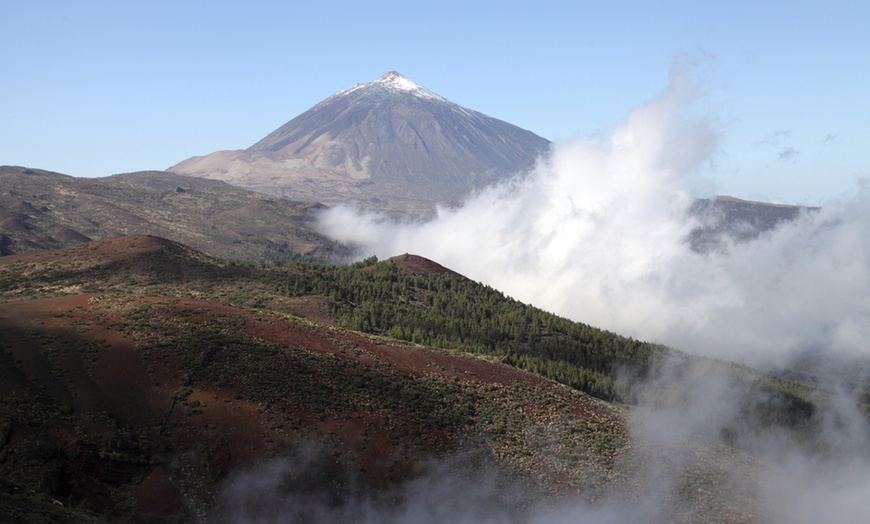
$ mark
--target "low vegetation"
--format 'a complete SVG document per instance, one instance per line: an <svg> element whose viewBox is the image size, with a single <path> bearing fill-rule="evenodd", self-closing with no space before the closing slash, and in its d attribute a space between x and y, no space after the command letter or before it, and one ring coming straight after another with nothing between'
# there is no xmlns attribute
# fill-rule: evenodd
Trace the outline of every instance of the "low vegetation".
<svg viewBox="0 0 870 524"><path fill-rule="evenodd" d="M618 459L628 447L620 409L578 391L541 379L500 362L383 336L365 335L290 315L295 299L275 291L303 267L265 268L225 264L173 243L152 237L120 237L55 252L1 258L0 324L5 335L0 358L0 481L0 512L31 522L148 520L155 521L197 520L219 510L218 491L233 471L294 452L300 445L313 446L328 464L321 488L340 498L351 478L375 492L415 475L429 458L462 451L497 465L544 499L566 491L592 498L621 477Z"/></svg>
<svg viewBox="0 0 870 524"><path fill-rule="evenodd" d="M185 177L163 172L137 172L101 178L76 178L41 170L10 166L0 166L3 190L0 194L0 255L18 254L69 247L120 235L153 234L182 243L223 259L252 264L271 264L302 260L324 261L346 255L347 249L310 228L311 211L317 208L316 204L297 202L240 189L219 181Z"/></svg>
<svg viewBox="0 0 870 524"><path fill-rule="evenodd" d="M173 522L207 520L221 511L219 491L235 472L312 446L324 463L318 482L334 500L342 500L353 486L365 485L373 493L417 475L427 459L459 452L473 453L507 472L539 501L571 494L593 501L613 485L631 484L633 448L623 415L639 394L639 383L662 358L689 361L684 354L564 319L519 302L418 257L405 256L379 262L374 258L348 266L300 263L264 267L223 262L176 243L148 236L110 238L60 251L0 258L0 445L0 513L13 515L12 522L123 521ZM811 420L817 394L810 383L766 376L748 369L723 364L731 374L768 392L769 405L749 405L736 423L796 427ZM731 477L715 470L740 459L705 456L709 464L685 478L684 499L711 507L705 521L716 522L743 510L738 503L721 504L719 492ZM705 484L701 497L694 479Z"/></svg>

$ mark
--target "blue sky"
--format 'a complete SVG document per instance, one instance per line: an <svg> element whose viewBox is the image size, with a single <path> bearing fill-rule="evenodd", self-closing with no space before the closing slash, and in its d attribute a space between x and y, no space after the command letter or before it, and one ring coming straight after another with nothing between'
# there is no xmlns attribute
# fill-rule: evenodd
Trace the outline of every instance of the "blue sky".
<svg viewBox="0 0 870 524"><path fill-rule="evenodd" d="M164 169L188 157L225 149L245 148L330 94L393 70L458 103L523 127L556 142L605 136L635 107L665 90L673 61L692 62L691 73L705 92L694 111L715 123L719 145L704 174L714 181L717 192L745 198L815 204L855 192L860 179L870 176L870 30L870 1L749 2L616 1L537 2L345 2L55 1L29 0L0 6L0 164L26 165L78 176L99 176L146 169Z"/></svg>

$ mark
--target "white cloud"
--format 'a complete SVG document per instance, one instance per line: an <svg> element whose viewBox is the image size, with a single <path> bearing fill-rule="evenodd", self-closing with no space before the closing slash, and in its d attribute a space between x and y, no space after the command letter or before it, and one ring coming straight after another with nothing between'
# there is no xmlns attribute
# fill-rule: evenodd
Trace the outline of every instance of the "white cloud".
<svg viewBox="0 0 870 524"><path fill-rule="evenodd" d="M440 209L437 218L427 223L401 224L341 206L322 215L321 229L337 240L361 244L361 256L375 254L382 258L408 252L425 256L524 301L568 317L623 334L668 344L696 353L759 364L777 363L802 351L821 350L852 356L870 354L865 341L870 340L870 207L865 191L851 201L829 203L821 212L808 214L751 242L727 245L723 251L702 255L691 251L684 239L697 223L685 215L701 170L716 148L716 133L708 123L688 116L698 90L680 74L674 74L668 88L656 99L634 110L608 141L581 141L560 145L525 178L487 189L469 200L460 210Z"/></svg>
<svg viewBox="0 0 870 524"><path fill-rule="evenodd" d="M724 241L720 250L703 254L692 251L686 239L699 220L687 216L700 175L716 148L716 134L710 124L692 117L690 109L699 92L685 77L675 73L668 88L656 99L634 110L608 141L581 141L559 145L529 176L483 191L457 210L440 210L436 219L425 223L401 224L346 208L331 209L322 216L323 231L341 241L361 244L361 256L375 254L383 258L407 252L417 253L546 310L626 335L671 345L692 353L763 366L785 366L809 354L834 362L836 358L870 357L870 192L862 188L852 199L832 202L746 242ZM828 450L808 449L796 444L794 435L746 431L733 436L760 458L774 481L760 481L761 509L774 522L859 522L867 517L865 492L870 488L868 428L865 417L855 410L853 397L837 394L817 415L814 434L801 436ZM644 399L632 419L631 435L652 450L650 457L681 456L681 444L700 435L716 442L725 425L741 413L742 405L764 403L764 394L702 365L677 378L667 371L647 384L658 391ZM644 505L618 508L606 504L593 508L567 508L566 516L585 512L594 522L627 521L646 513ZM652 464L653 485L674 486L682 464ZM651 504L659 503L665 494L650 493ZM560 521L554 513L540 521ZM789 136L777 133L770 140Z"/></svg>

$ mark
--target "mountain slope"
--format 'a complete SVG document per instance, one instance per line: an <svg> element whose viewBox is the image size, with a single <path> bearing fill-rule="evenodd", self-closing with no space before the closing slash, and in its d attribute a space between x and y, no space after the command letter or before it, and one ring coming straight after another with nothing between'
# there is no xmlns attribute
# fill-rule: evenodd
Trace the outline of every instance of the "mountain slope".
<svg viewBox="0 0 870 524"><path fill-rule="evenodd" d="M102 514L110 521L197 522L203 515L242 521L232 495L220 495L239 474L299 460L312 465L296 487L325 500L359 497L395 504L388 487L419 476L431 456L462 452L467 457L457 477L475 478L477 468L494 468L509 476L511 485L523 487L521 500L505 494L499 505L518 511L542 497L571 493L592 498L620 478L617 459L627 447L621 409L502 363L337 329L281 313L237 307L217 299L231 289L245 289L250 300L261 293L244 279L266 278L277 270L219 266L186 247L154 237L120 237L64 250L0 258L0 329L3 333L0 364L0 513L21 522L99 521ZM72 286L87 281L89 294Z"/></svg>
<svg viewBox="0 0 870 524"><path fill-rule="evenodd" d="M562 319L518 302L422 257L403 255L380 262L373 258L344 268L307 263L273 267L227 265L183 245L153 236L114 237L61 250L0 257L0 516L4 522L221 522L342 521L406 522L407 512L446 508L440 521L536 522L562 507L584 517L612 512L620 522L767 522L759 483L783 477L783 465L755 447L777 434L820 460L832 451L825 407L831 398L811 380L788 381L735 365L702 359ZM728 408L693 405L710 388L728 394ZM703 411L699 427L685 427L676 412ZM616 405L573 388L627 401Z"/></svg>
<svg viewBox="0 0 870 524"><path fill-rule="evenodd" d="M468 520L530 522L529 515L565 504L586 504L617 493L621 507L647 508L644 494L655 493L654 521L715 522L757 522L753 494L759 466L733 450L696 440L672 451L675 483L664 488L643 475L650 455L626 433L626 409L506 364L511 354L543 357L541 371L608 364L608 348L626 347L627 340L599 330L603 351L581 339L569 352L594 361L562 360L557 350L577 334L567 322L537 312L430 261L410 255L338 269L315 265L276 267L227 266L182 245L152 236L115 237L60 250L0 258L0 406L0 513L13 522L110 522L265 521L347 521L363 509L376 521L401 522L394 512L419 503L455 508ZM408 322L407 311L395 310L393 326L412 331L405 341L376 334L392 331L377 320L376 302L420 310L426 317ZM488 342L458 323L460 339L450 335L449 324L480 314L499 321L483 326ZM750 404L732 422L757 427L773 423L764 405ZM337 328L334 304L355 322L371 314L371 334ZM412 342L414 328L445 321L425 338L449 335L440 349ZM421 491L436 494L436 500L414 500ZM741 372L744 381L757 382L757 376ZM477 356L450 348L470 348ZM449 289L466 300L450 299Z"/></svg>
<svg viewBox="0 0 870 524"><path fill-rule="evenodd" d="M548 141L530 132L451 102L394 72L389 72L376 80L334 94L271 133L246 150L217 152L203 157L194 157L169 168L170 172L223 180L241 186L298 200L315 201L331 204L354 199L371 208L426 210L436 203L455 203L464 199L470 192L530 169L550 145Z"/></svg>
<svg viewBox="0 0 870 524"><path fill-rule="evenodd" d="M121 174L103 178L76 178L56 173L4 165L0 169L0 256L66 247L91 240L131 234L152 234L175 240L222 258L258 263L284 261L305 257L323 259L346 251L309 227L311 204L287 201L240 189L218 181L201 180L162 172L145 172Z"/></svg>
<svg viewBox="0 0 870 524"><path fill-rule="evenodd" d="M769 203L743 200L727 196L720 196L707 199L696 199L689 210L689 214L699 220L700 226L690 233L689 241L693 249L702 252L718 249L727 241L746 241L754 239L761 233L774 229L781 224L797 219L801 213L816 211L820 208Z"/></svg>

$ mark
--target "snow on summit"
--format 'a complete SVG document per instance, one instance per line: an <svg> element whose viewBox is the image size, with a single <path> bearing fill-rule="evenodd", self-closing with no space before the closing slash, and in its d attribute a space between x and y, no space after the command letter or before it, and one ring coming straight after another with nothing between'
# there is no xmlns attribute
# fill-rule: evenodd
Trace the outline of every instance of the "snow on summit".
<svg viewBox="0 0 870 524"><path fill-rule="evenodd" d="M410 80L404 77L396 71L390 71L376 80L374 82L385 86L401 90L414 91L423 89L422 87Z"/></svg>
<svg viewBox="0 0 870 524"><path fill-rule="evenodd" d="M363 84L358 84L352 88L336 93L338 95L348 94L358 90L373 87L383 88L394 91L403 91L424 98L446 101L443 97L423 87L395 71L390 71L372 82Z"/></svg>
<svg viewBox="0 0 870 524"><path fill-rule="evenodd" d="M453 204L463 201L471 192L530 169L541 155L549 150L550 142L531 132L458 105L391 70L375 80L335 93L278 128L247 149L192 158L172 167L173 172L215 178L281 196L292 195L294 199L331 204L353 201L370 208L427 214L439 203Z"/></svg>

